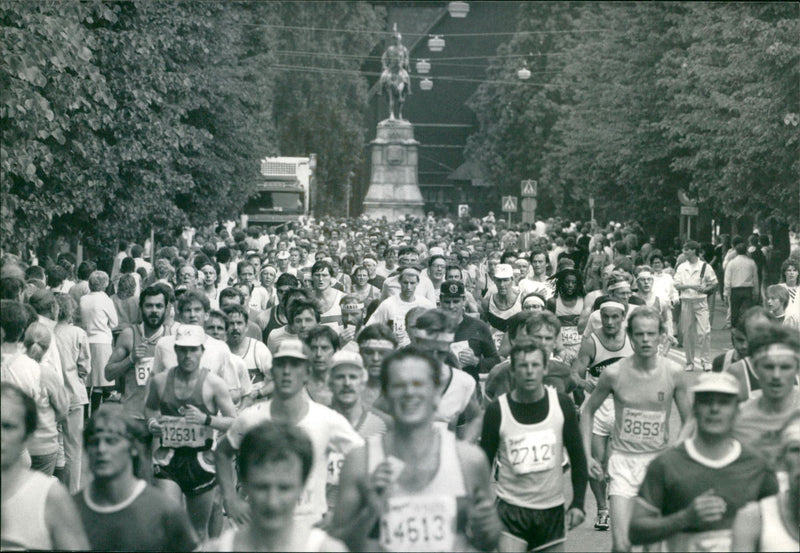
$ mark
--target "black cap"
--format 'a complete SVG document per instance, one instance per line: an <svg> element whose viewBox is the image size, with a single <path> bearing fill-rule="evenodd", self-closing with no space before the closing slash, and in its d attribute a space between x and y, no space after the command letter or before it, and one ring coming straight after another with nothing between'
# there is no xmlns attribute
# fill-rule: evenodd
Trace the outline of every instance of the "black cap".
<svg viewBox="0 0 800 553"><path fill-rule="evenodd" d="M450 298L463 298L465 295L465 290L464 285L461 281L453 280L445 280L440 287L441 295L441 299Z"/></svg>

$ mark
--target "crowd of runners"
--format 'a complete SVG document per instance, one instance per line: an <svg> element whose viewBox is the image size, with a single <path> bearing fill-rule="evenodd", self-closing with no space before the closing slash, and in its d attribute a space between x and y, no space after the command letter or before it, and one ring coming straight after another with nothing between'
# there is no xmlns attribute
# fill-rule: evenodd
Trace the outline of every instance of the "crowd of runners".
<svg viewBox="0 0 800 553"><path fill-rule="evenodd" d="M563 551L571 530L582 524L611 533L613 551L797 551L800 520L800 252L779 257L765 235L722 237L715 246L691 241L662 244L636 223L595 225L554 220L512 229L491 215L483 219L424 219L390 223L365 219L302 221L277 229L240 229L232 224L197 231L189 229L165 246L119 242L117 256L106 267L68 252L26 260L5 253L0 270L2 355L2 550L29 549L187 551ZM715 302L725 302L732 347L712 359L710 339ZM586 485L597 503L597 517L585 522Z"/></svg>

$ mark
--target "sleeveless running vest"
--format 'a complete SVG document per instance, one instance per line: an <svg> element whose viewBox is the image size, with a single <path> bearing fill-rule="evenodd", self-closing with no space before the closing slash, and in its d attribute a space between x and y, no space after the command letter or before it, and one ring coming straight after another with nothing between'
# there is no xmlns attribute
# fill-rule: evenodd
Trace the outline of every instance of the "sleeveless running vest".
<svg viewBox="0 0 800 553"><path fill-rule="evenodd" d="M162 446L177 449L192 449L202 451L211 449L213 442L213 433L211 428L207 426L188 423L184 416L184 408L188 405L193 405L207 415L215 415L205 405L202 395L203 385L209 373L208 369L198 369L199 373L194 387L190 395L183 399L177 397L175 393L175 382L177 367L168 371L163 394L160 401L160 410L162 417ZM184 445L179 444L180 439Z"/></svg>
<svg viewBox="0 0 800 553"><path fill-rule="evenodd" d="M247 343L247 348L245 352L241 357L245 364L252 384L262 383L265 379L264 374L258 366L255 354L256 346L256 340L248 337L244 338L249 341Z"/></svg>
<svg viewBox="0 0 800 553"><path fill-rule="evenodd" d="M377 546L386 551L434 552L445 551L467 551L472 549L462 530L458 528L459 514L458 498L466 498L467 490L458 455L455 434L439 428L440 442L439 467L433 479L420 490L406 490L396 483L390 488L387 501L387 507L379 521L379 543L371 543L373 549ZM377 465L386 460L382 436L372 436L367 441L368 474L372 473Z"/></svg>
<svg viewBox="0 0 800 553"><path fill-rule="evenodd" d="M486 313L486 320L490 327L491 332L496 348L499 349L504 335L508 327L508 322L511 317L521 311L521 294L518 294L514 302L508 309L504 310L499 309L495 303L495 295L493 292L488 299L488 309Z"/></svg>
<svg viewBox="0 0 800 553"><path fill-rule="evenodd" d="M184 407L188 405L194 405L204 413L211 415L215 415L205 405L202 395L202 387L209 373L208 369L198 369L199 373L194 387L189 397L181 399L176 396L175 391L175 387L176 369L174 368L168 372L164 389L163 395L160 402L160 410L162 415L171 416L183 416Z"/></svg>
<svg viewBox="0 0 800 553"><path fill-rule="evenodd" d="M14 493L11 497L6 499L2 506L2 528L0 532L0 549L4 551L9 550L52 550L53 544L46 524L45 515L46 499L53 484L57 482L55 478L36 471L30 471L25 475L26 479Z"/></svg>
<svg viewBox="0 0 800 553"><path fill-rule="evenodd" d="M669 436L669 424L675 384L671 367L675 363L658 356L656 368L648 374L634 368L632 358L627 358L620 362L620 372L614 391L615 427L611 440L611 446L614 451L625 453L658 453L667 447Z"/></svg>
<svg viewBox="0 0 800 553"><path fill-rule="evenodd" d="M548 403L548 413L544 420L535 424L521 424L513 417L508 401L508 394L501 395L498 399L501 411L501 420L499 432L500 442L496 462L497 466L496 491L499 498L508 503L520 507L539 510L548 509L564 503L563 488L563 434L564 416L561 410L556 390L548 386L544 388Z"/></svg>
<svg viewBox="0 0 800 553"><path fill-rule="evenodd" d="M624 333L624 341L622 346L615 350L607 348L602 342L596 333L590 334L595 346L595 355L593 360L588 369L589 374L596 378L603 372L604 368L634 354L627 333Z"/></svg>
<svg viewBox="0 0 800 553"><path fill-rule="evenodd" d="M773 495L760 500L759 505L761 516L761 529L759 541L759 551L800 551L800 543L787 530L782 519L778 500L780 495Z"/></svg>
<svg viewBox="0 0 800 553"><path fill-rule="evenodd" d="M320 324L336 329L341 322L341 310L340 301L344 293L336 289L336 293L332 303L329 309L320 313Z"/></svg>
<svg viewBox="0 0 800 553"><path fill-rule="evenodd" d="M124 376L124 389L121 402L125 413L139 419L144 419L144 407L146 394L155 354L155 345L160 338L168 334L164 325L149 338L144 338L143 323L131 325L133 336L133 351L140 344L144 344L148 351L144 357L137 360L132 370L127 371Z"/></svg>

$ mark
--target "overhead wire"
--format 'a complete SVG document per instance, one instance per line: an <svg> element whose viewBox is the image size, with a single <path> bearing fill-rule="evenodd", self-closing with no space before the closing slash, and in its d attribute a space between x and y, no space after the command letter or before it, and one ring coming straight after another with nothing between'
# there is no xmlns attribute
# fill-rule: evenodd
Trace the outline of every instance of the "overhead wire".
<svg viewBox="0 0 800 553"><path fill-rule="evenodd" d="M282 56L293 56L312 57L362 60L379 61L382 56L363 56L352 54L342 54L326 52L320 52L293 50L276 50L275 54ZM443 59L454 60L469 59L467 58L430 58L416 57L410 60L414 63L423 59L429 61L433 65L437 66L475 68L488 68L490 64L466 64L442 62ZM557 73L557 70L546 71L530 72L534 74ZM509 58L528 57L515 55L513 56L493 56L496 58Z"/></svg>
<svg viewBox="0 0 800 553"><path fill-rule="evenodd" d="M548 86L553 83L544 83L518 80L514 81L510 80L482 79L465 77L445 76L430 76L410 75L410 79L419 80L429 78L434 81L478 83ZM271 68L291 71L308 72L346 74L378 77L382 74L380 72L318 67L287 64L274 64Z"/></svg>
<svg viewBox="0 0 800 553"><path fill-rule="evenodd" d="M562 30L530 30L497 32L477 33L421 33L407 32L402 34L413 37L438 36L444 38L463 38L497 36L511 36L521 34L560 34L583 33L607 33L612 31L609 29L564 29ZM393 36L394 31L359 29L330 28L252 23L240 23L243 26L278 29L294 31L331 32L359 34L367 34Z"/></svg>

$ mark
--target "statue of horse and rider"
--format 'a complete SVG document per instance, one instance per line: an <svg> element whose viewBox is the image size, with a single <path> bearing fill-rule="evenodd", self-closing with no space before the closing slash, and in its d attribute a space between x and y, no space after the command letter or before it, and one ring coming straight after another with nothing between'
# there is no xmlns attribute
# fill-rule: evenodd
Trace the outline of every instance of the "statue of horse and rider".
<svg viewBox="0 0 800 553"><path fill-rule="evenodd" d="M394 31L395 43L389 46L383 54L381 60L383 69L380 79L381 89L386 89L389 100L389 120L402 119L402 107L407 95L411 93L409 72L410 68L409 52L402 42L402 37L394 24Z"/></svg>

